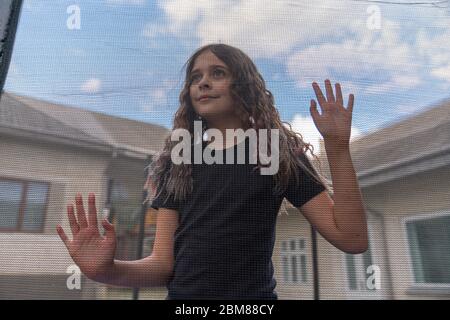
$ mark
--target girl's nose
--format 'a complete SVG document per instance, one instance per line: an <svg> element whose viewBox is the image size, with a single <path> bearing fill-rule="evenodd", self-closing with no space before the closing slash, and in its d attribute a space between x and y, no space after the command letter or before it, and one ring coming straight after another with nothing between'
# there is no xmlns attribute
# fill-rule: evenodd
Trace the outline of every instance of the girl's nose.
<svg viewBox="0 0 450 320"><path fill-rule="evenodd" d="M200 89L207 88L209 88L209 84L207 83L201 83L199 86Z"/></svg>
<svg viewBox="0 0 450 320"><path fill-rule="evenodd" d="M200 80L199 85L199 87L200 89L204 87L209 87L210 85L209 86L209 81L208 77L204 77Z"/></svg>

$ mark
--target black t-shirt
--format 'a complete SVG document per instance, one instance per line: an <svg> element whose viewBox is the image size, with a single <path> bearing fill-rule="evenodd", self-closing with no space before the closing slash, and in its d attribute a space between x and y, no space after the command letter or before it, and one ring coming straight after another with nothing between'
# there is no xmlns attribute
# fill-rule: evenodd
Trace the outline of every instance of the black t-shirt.
<svg viewBox="0 0 450 320"><path fill-rule="evenodd" d="M299 207L324 190L324 186L314 181L305 171L300 170L299 185L295 186L295 178L290 179L289 186L283 196L273 194L275 183L272 175L260 175L258 170L251 170L257 165L248 163L249 140L244 140L246 153L246 164L236 164L237 145L218 152L229 152L234 148L235 164L192 164L193 191L184 202L175 201L171 195L166 202L166 192L162 191L160 196L154 199L151 206L156 209L161 207L179 210L179 226L175 232L174 245L174 272L167 286L168 292L167 299L277 299L276 281L273 277L274 270L271 258L275 240L276 219L284 196L295 206ZM311 167L308 159L302 154L301 159ZM203 148L207 145L203 142Z"/></svg>

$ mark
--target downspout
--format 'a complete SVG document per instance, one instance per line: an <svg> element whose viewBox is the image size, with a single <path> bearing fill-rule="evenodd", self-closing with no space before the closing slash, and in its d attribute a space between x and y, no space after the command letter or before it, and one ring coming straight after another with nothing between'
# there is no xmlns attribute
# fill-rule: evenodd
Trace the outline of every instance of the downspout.
<svg viewBox="0 0 450 320"><path fill-rule="evenodd" d="M148 204L145 200L147 199L147 189L143 189L142 199L141 206L140 217L139 234L137 244L138 244L137 251L137 255L136 259L138 260L142 259L143 253L143 245L145 234L145 222L147 211ZM152 160L152 158L149 154L146 159L146 164L144 172L144 177L146 181L148 174L148 167ZM133 300L139 300L139 288L133 288Z"/></svg>
<svg viewBox="0 0 450 320"><path fill-rule="evenodd" d="M112 192L114 183L114 179L111 176L111 170L106 170L108 178L107 187L107 191L105 203L103 211L103 218L106 218L111 224L112 222L114 217L115 211L114 213L114 208L112 208ZM111 169L114 161L117 158L118 154L118 150L115 146L113 148L109 165L109 169Z"/></svg>
<svg viewBox="0 0 450 320"><path fill-rule="evenodd" d="M319 272L318 261L317 240L317 233L313 226L311 226L311 235L312 253L312 257L313 279L313 286L314 300L320 300L319 283Z"/></svg>

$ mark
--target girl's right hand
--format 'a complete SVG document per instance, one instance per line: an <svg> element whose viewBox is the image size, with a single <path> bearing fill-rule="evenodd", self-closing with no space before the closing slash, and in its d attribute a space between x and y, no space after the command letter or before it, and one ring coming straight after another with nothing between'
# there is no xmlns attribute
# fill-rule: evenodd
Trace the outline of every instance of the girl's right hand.
<svg viewBox="0 0 450 320"><path fill-rule="evenodd" d="M75 218L73 204L67 205L67 212L73 239L69 239L60 225L57 226L57 232L67 248L69 253L84 275L93 280L101 279L106 276L112 270L114 263L114 257L116 246L116 240L114 226L105 219L101 222L106 232L104 236L101 235L98 228L97 213L95 202L95 195L90 192L88 202L88 217L86 220L86 215L83 207L83 203L81 195L77 193L76 200L77 217Z"/></svg>

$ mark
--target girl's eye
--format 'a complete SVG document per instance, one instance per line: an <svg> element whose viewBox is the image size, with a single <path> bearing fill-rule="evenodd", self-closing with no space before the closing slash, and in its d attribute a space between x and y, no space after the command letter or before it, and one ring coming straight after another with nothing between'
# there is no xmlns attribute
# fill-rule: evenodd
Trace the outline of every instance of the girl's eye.
<svg viewBox="0 0 450 320"><path fill-rule="evenodd" d="M191 81L195 81L199 76L200 75L195 75L191 77Z"/></svg>
<svg viewBox="0 0 450 320"><path fill-rule="evenodd" d="M195 82L201 78L199 74L196 74L191 77L191 82ZM224 74L226 73L223 70L219 69L215 69L214 71L214 75L219 74L225 75Z"/></svg>

